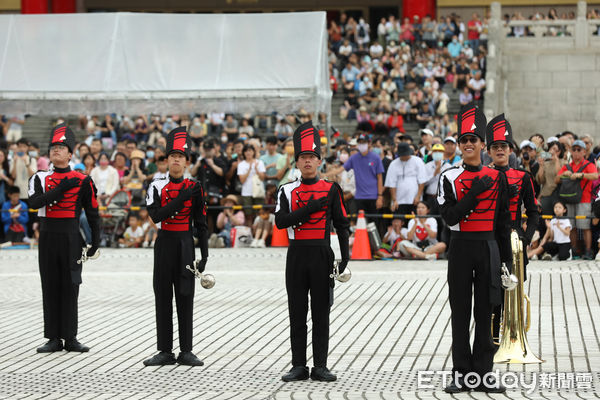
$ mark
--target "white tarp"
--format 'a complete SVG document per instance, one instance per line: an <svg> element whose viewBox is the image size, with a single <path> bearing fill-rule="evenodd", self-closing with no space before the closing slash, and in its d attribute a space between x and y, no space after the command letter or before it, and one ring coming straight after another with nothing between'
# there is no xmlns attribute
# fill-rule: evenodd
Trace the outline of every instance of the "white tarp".
<svg viewBox="0 0 600 400"><path fill-rule="evenodd" d="M266 14L175 14L119 13L32 15L0 15L0 114L23 113L52 115L91 114L110 112L133 114L155 112L161 113L208 112L294 112L300 109L330 113L331 95L328 76L326 22L325 12Z"/></svg>

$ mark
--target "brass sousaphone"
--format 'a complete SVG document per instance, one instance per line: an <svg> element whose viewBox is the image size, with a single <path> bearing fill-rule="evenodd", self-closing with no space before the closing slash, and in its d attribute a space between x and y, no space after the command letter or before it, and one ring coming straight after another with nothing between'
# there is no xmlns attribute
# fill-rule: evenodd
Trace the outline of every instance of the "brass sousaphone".
<svg viewBox="0 0 600 400"><path fill-rule="evenodd" d="M529 329L531 316L530 300L523 290L524 274L523 245L516 231L513 230L510 236L513 266L513 271L518 281L513 290L506 288L504 299L504 305L503 318L501 322L501 329L502 335L499 347L494 357L494 363L508 363L523 364L540 363L545 362L534 354L529 345L527 340L526 333ZM526 318L525 319L523 303L524 299L527 303ZM505 280L503 275L503 287Z"/></svg>

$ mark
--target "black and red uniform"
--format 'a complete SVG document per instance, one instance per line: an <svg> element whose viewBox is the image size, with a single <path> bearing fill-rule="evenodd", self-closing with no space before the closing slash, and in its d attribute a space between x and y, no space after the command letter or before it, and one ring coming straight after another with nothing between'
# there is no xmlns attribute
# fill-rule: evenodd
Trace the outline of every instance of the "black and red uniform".
<svg viewBox="0 0 600 400"><path fill-rule="evenodd" d="M159 229L157 239L154 246L154 264L153 285L155 296L157 331L157 346L159 351L171 352L173 347L172 299L174 288L178 320L180 351L185 352L192 351L193 323L193 303L195 284L195 275L186 269L186 265L192 266L195 258L193 231L194 226L197 230L203 261L208 257L206 210L204 194L199 183L190 179L170 177L154 180L148 188L146 205L150 216ZM196 184L200 187L197 195L188 197L185 191L191 191Z"/></svg>
<svg viewBox="0 0 600 400"><path fill-rule="evenodd" d="M29 206L38 210L40 227L39 246L39 266L42 286L44 325L44 337L51 339L63 339L70 340L76 338L78 326L78 300L79 286L82 282L82 263L76 263L82 257L82 248L86 246L79 229L79 220L82 209L84 210L91 229L93 250L90 255L98 248L100 238L98 204L96 198L96 189L90 177L67 167L36 172L29 181ZM56 127L50 145L65 143L65 126L61 125ZM69 143L70 151L74 143Z"/></svg>
<svg viewBox="0 0 600 400"><path fill-rule="evenodd" d="M448 281L452 328L452 348L453 370L463 374L474 372L481 376L492 370L495 350L490 329L492 308L501 302L501 261L510 264L511 255L510 244L510 219L506 177L497 170L479 165L473 166L464 163L444 171L439 178L438 200L441 214L451 231L448 256ZM485 118L480 110L471 105L466 105L461 112L458 123L460 129L459 136L476 135L483 141L485 136ZM471 309L473 309L475 324L475 336L472 351L469 338ZM483 190L481 183L487 180L491 181L489 185L483 185ZM481 192L471 191L472 186L478 188ZM474 293L474 307L471 306Z"/></svg>
<svg viewBox="0 0 600 400"><path fill-rule="evenodd" d="M511 219L511 228L517 232L522 242L524 268L524 280L527 280L526 266L528 263L527 253L525 249L530 242L538 226L539 218L538 204L535 194L533 180L529 172L523 170L510 168L509 166L498 166L494 165L494 168L504 174L507 180L509 197L509 208ZM486 129L486 140L488 148L495 142L504 142L512 147L512 129L510 123L505 119L504 114L500 114L489 122ZM493 336L499 339L499 326L502 313L503 303L494 308L494 313ZM524 206L527 217L527 229L523 230L522 211Z"/></svg>
<svg viewBox="0 0 600 400"><path fill-rule="evenodd" d="M310 291L311 302L313 354L315 367L327 367L329 331L329 314L333 299L333 281L330 277L334 263L334 254L330 246L331 224L335 227L340 245L342 260L349 260L349 223L343 201L343 193L340 187L335 183L316 178L307 179L303 178L280 186L277 197L275 220L278 229L286 229L290 243L286 259L286 285L290 323L290 332L293 367L305 367L306 362L308 295ZM295 134L296 161L301 152L313 152L320 157L320 153L317 146L318 134L310 122L300 126Z"/></svg>

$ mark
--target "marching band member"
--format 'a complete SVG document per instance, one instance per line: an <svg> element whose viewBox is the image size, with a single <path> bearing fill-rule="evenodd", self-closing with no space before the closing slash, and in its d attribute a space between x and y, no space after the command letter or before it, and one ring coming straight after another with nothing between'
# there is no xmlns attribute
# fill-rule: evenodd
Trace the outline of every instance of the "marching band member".
<svg viewBox="0 0 600 400"><path fill-rule="evenodd" d="M441 173L437 197L441 214L451 231L448 256L448 275L449 297L451 309L453 377L451 383L443 389L450 394L470 390L464 379L467 373L477 374L482 380L492 369L495 350L490 329L492 308L501 302L501 261L509 264L512 256L510 246L510 219L506 178L500 171L481 165L481 151L484 147L486 120L481 110L471 103L462 107L457 121L459 129L458 136L459 147L463 155L463 163ZM498 383L487 380L473 389L488 392L502 392L506 389ZM475 339L471 350L469 329L471 314L473 291L474 299Z"/></svg>
<svg viewBox="0 0 600 400"><path fill-rule="evenodd" d="M488 153L492 159L493 167L505 175L509 190L509 207L512 224L512 229L516 230L523 244L523 249L527 248L537 228L539 220L538 204L535 195L532 177L528 171L509 168L509 157L512 152L512 130L509 122L505 118L503 113L490 120L486 128L486 141ZM494 308L493 329L493 337L495 342L499 343L500 337L500 322L502 313L503 303ZM524 206L527 217L527 229L523 229L521 206ZM525 267L528 263L527 254L523 251L523 261ZM526 267L523 274L526 280Z"/></svg>
<svg viewBox="0 0 600 400"><path fill-rule="evenodd" d="M83 263L82 250L86 245L80 234L79 221L81 210L84 209L92 234L92 246L86 250L87 257L92 257L97 253L100 238L98 204L96 198L96 189L90 177L71 169L69 165L75 144L75 137L71 129L64 124L59 124L52 131L49 146L49 158L54 168L47 171L40 171L33 175L29 182L29 206L37 209L40 222L39 251L39 265L43 296L44 336L50 340L36 351L40 353L54 352L64 350L78 352L87 352L90 348L77 341L78 317L78 297Z"/></svg>
<svg viewBox="0 0 600 400"><path fill-rule="evenodd" d="M195 275L186 269L186 265L193 265L195 254L194 249L193 226L197 227L202 258L198 266L198 271L203 272L207 263L208 249L205 196L200 183L183 177L187 160L190 154L191 141L184 126L173 130L167 135L167 160L169 168L169 177L154 180L148 188L146 202L148 213L159 229L158 235L154 248L154 264L153 283L155 298L157 329L157 347L160 352L142 363L147 366L171 365L176 363L191 366L202 366L203 362L192 353L193 323L193 303L195 283ZM173 347L172 300L174 290L178 320L180 352L176 360L172 351Z"/></svg>
<svg viewBox="0 0 600 400"><path fill-rule="evenodd" d="M281 379L285 381L296 381L309 379L309 372L306 362L308 295L310 291L313 328L312 334L314 365L310 374L311 379L321 381L334 381L338 378L328 370L327 365L329 330L329 315L333 297L333 279L329 276L332 271L334 262L334 254L330 246L330 231L332 222L337 232L342 256L342 260L339 266L340 275L345 269L349 259L349 224L343 202L343 193L338 184L317 178L317 171L322 164L319 134L310 121L299 126L293 135L296 165L301 173L301 179L284 184L279 188L276 209L276 224L279 229L287 229L290 242L286 262L286 288L288 296L288 302L292 356L292 369Z"/></svg>

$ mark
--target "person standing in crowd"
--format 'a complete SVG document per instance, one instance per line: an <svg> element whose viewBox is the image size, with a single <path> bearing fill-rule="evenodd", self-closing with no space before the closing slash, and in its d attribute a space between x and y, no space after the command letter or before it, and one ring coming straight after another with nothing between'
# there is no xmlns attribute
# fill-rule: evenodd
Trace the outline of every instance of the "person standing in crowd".
<svg viewBox="0 0 600 400"><path fill-rule="evenodd" d="M228 169L228 163L226 159L220 156L220 147L214 138L202 141L203 157L199 157L190 173L199 181L206 192L206 201L209 206L219 205L219 203L225 194L225 176ZM207 220L208 230L213 232L219 210L208 209L207 214Z"/></svg>
<svg viewBox="0 0 600 400"><path fill-rule="evenodd" d="M546 154L542 154L542 162L539 163L540 167L536 177L536 181L540 186L539 201L542 210L542 214L552 214L554 203L558 200L557 193L557 189L558 185L555 180L557 174L565 163L564 158L564 146L557 140L548 143L548 150Z"/></svg>
<svg viewBox="0 0 600 400"><path fill-rule="evenodd" d="M522 242L522 248L526 249L532 238L538 226L539 219L538 204L535 195L532 177L527 171L509 168L509 156L512 151L512 129L510 123L505 118L503 113L490 120L486 128L486 141L488 153L492 160L494 169L502 172L506 178L509 190L509 208L512 224L512 229L516 230ZM500 318L502 314L503 302L494 309L493 328L493 336L496 343L500 343ZM527 253L523 253L524 273L524 279L527 279L526 267L528 263ZM527 216L526 229L523 228L522 213L523 206Z"/></svg>
<svg viewBox="0 0 600 400"><path fill-rule="evenodd" d="M287 229L290 242L286 262L286 286L290 323L290 334L292 353L292 369L281 378L286 382L293 381L306 380L310 377L306 359L307 331L306 318L308 310L308 294L310 290L312 320L313 324L312 337L314 366L310 374L311 379L319 381L334 381L338 378L327 369L329 330L329 314L333 299L333 281L329 276L333 269L334 255L330 245L330 231L332 223L336 230L339 242L342 259L339 265L339 272L343 274L349 259L349 224L343 202L341 189L337 184L317 178L317 171L322 163L318 132L310 121L299 126L293 136L296 161L302 174L301 179L281 185L278 192L275 219L278 229Z"/></svg>
<svg viewBox="0 0 600 400"><path fill-rule="evenodd" d="M537 148L535 144L529 140L521 141L520 147L521 153L521 168L528 172L533 177L537 176L540 166L537 161ZM539 194L540 190L538 183L534 180L534 188L536 196Z"/></svg>
<svg viewBox="0 0 600 400"><path fill-rule="evenodd" d="M495 349L490 328L492 309L501 302L501 261L510 265L512 256L510 244L510 217L506 178L501 172L481 165L481 151L484 147L486 120L482 111L472 103L462 108L458 117L458 135L459 147L463 155L463 163L443 172L440 178L438 201L442 217L450 227L451 233L448 255L448 283L451 312L453 373L451 383L443 389L448 393L456 393L470 390L471 382L466 382L464 376L471 372L479 375L481 384L475 387L475 391L502 393L507 389L485 374L492 371ZM474 286L475 291L473 311L475 320L475 340L471 350L469 333Z"/></svg>
<svg viewBox="0 0 600 400"><path fill-rule="evenodd" d="M455 165L461 161L462 157L456 153L457 145L456 139L452 136L448 136L443 139L444 152L443 163L443 170L447 169L450 167Z"/></svg>
<svg viewBox="0 0 600 400"><path fill-rule="evenodd" d="M10 172L14 186L19 187L21 199L26 203L28 203L28 184L30 179L37 171L37 161L29 155L29 143L27 139L21 138L16 142L17 146L17 151L13 156L10 168Z"/></svg>
<svg viewBox="0 0 600 400"><path fill-rule="evenodd" d="M98 205L96 199L96 190L91 177L72 170L69 165L75 143L75 137L71 129L64 124L59 124L53 130L49 142L50 159L53 166L53 170L37 172L29 181L29 206L38 210L40 222L39 251L39 265L42 287L44 318L44 336L50 341L37 349L38 354L59 351L87 352L90 348L77 341L79 286L81 282L82 263L76 263L82 255L82 248L85 244L79 230L80 212L84 209L91 231L92 246L86 251L87 257L94 257L98 249L100 237Z"/></svg>
<svg viewBox="0 0 600 400"><path fill-rule="evenodd" d="M419 157L414 156L409 144L405 142L398 143L398 158L391 163L388 169L384 186L390 188L391 200L391 210L403 214L409 214L415 211L416 204L422 200L422 196L425 184L428 179L427 173L423 162Z"/></svg>
<svg viewBox="0 0 600 400"><path fill-rule="evenodd" d="M580 140L575 140L571 147L572 157L572 161L561 168L554 181L558 183L563 179L575 180L579 182L581 189L581 197L578 203L567 203L568 216L573 218L576 216L585 216L585 219L576 219L574 228L570 233L572 250L574 259L581 257L581 252L578 251L577 241L578 237L578 230L582 230L584 239L585 251L583 254L583 259L591 261L594 257L592 249L592 237L590 215L591 217L592 181L598 179L599 175L596 166L585 159L586 144Z"/></svg>
<svg viewBox="0 0 600 400"><path fill-rule="evenodd" d="M424 165L427 172L428 180L426 183L424 198L427 203L429 208L434 210L432 214L437 214L437 191L439 179L444 163L443 159L445 150L444 146L438 143L432 146L431 153L431 159Z"/></svg>
<svg viewBox="0 0 600 400"><path fill-rule="evenodd" d="M277 164L282 155L277 152L277 148L278 142L277 138L273 136L270 136L265 139L266 145L266 153L259 158L264 163L266 170L266 176L265 176L267 184L272 184L276 186L278 185L277 172Z"/></svg>
<svg viewBox="0 0 600 400"><path fill-rule="evenodd" d="M154 246L154 265L153 284L155 297L157 330L157 346L159 353L143 362L145 366L172 365L176 363L189 366L201 366L205 364L192 353L193 325L193 303L195 283L195 275L186 269L186 265L192 266L195 260L193 226L197 229L200 248L202 257L197 267L199 272L204 272L208 258L208 238L206 220L206 208L204 190L198 182L183 177L192 143L185 126L171 130L167 137L167 157L169 168L169 178L154 180L148 188L146 202L148 213L159 229L158 236ZM172 298L175 293L178 320L180 353L176 360L172 352L173 346Z"/></svg>
<svg viewBox="0 0 600 400"><path fill-rule="evenodd" d="M351 156L343 165L343 170L348 171L353 170L355 179L356 191L354 196L356 209L363 210L368 214L375 214L383 205L383 178L384 168L380 157L370 150L370 140L367 134L360 134L357 140L357 146L358 152Z"/></svg>
<svg viewBox="0 0 600 400"><path fill-rule="evenodd" d="M293 138L289 138L284 141L283 146L283 152L282 157L280 157L276 164L277 172L276 178L279 180L279 185L282 185L300 178L301 175L299 170L296 166L296 162L294 158L294 147Z"/></svg>
<svg viewBox="0 0 600 400"><path fill-rule="evenodd" d="M13 186L13 180L9 173L10 167L9 169L9 164L6 152L4 149L0 149L0 202L4 202L7 198L5 196L6 191L9 186Z"/></svg>
<svg viewBox="0 0 600 400"><path fill-rule="evenodd" d="M238 165L237 170L237 174L242 185L241 193L243 206L251 206L257 204L264 204L265 196L264 182L266 170L264 163L260 159L256 159L257 151L250 143L243 146L243 159ZM243 209L249 222L254 214L251 208Z"/></svg>
<svg viewBox="0 0 600 400"><path fill-rule="evenodd" d="M98 199L103 206L106 206L110 198L120 187L119 175L116 169L110 165L110 161L108 155L104 152L99 155L98 165L91 170L90 176L92 177L93 181L97 188L98 192Z"/></svg>

